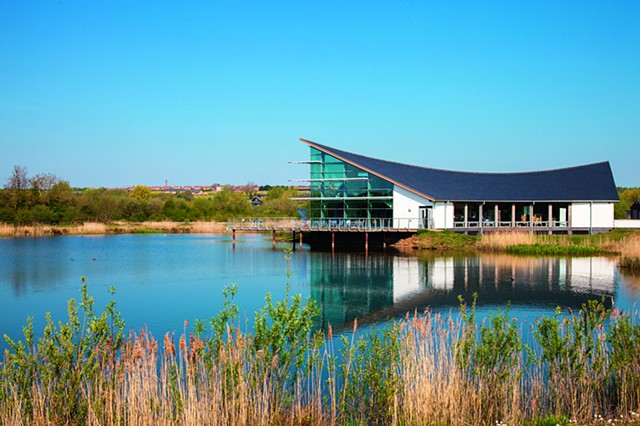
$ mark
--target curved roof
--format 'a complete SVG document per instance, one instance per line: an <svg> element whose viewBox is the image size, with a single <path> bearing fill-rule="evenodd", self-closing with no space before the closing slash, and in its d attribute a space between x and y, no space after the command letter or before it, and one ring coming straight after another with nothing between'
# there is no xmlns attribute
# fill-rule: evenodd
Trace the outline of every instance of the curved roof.
<svg viewBox="0 0 640 426"><path fill-rule="evenodd" d="M319 150L400 186L407 190L432 200L449 201L504 201L519 202L542 201L605 201L614 202L619 200L609 162L603 162L554 170L510 173L484 173L452 171L421 167L372 158L340 150L303 139L299 140Z"/></svg>

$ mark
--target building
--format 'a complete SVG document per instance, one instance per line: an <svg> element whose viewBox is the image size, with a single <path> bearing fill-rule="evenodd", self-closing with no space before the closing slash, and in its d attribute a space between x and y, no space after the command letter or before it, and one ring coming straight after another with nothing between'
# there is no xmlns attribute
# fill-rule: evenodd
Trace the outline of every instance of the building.
<svg viewBox="0 0 640 426"><path fill-rule="evenodd" d="M447 229L468 233L481 233L488 230L516 229L539 233L594 233L608 231L614 227L614 205L619 199L609 163L605 162L553 170L511 173L479 173L444 170L409 165L358 155L302 139L310 148L310 195L304 198L310 202L309 219L328 223L327 227L366 222L368 228L395 229Z"/></svg>
<svg viewBox="0 0 640 426"><path fill-rule="evenodd" d="M636 200L631 206L630 209L627 214L628 218L628 219L639 220L640 220L640 200Z"/></svg>

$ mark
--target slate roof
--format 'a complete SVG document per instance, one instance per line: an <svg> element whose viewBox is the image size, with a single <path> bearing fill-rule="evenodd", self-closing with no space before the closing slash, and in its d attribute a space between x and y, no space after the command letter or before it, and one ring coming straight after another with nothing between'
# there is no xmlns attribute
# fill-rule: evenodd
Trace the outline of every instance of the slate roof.
<svg viewBox="0 0 640 426"><path fill-rule="evenodd" d="M412 192L435 201L499 201L520 202L543 201L604 201L615 202L619 199L609 162L603 162L554 170L510 173L486 173L451 171L408 165L364 156L340 150L300 138L303 143L394 183Z"/></svg>

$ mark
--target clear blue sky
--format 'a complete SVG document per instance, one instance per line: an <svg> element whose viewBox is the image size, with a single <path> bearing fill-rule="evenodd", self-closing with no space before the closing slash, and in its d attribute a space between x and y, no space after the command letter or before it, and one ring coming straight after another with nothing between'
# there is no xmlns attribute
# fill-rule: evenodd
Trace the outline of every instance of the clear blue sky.
<svg viewBox="0 0 640 426"><path fill-rule="evenodd" d="M288 179L308 177L308 166L288 165L287 161L308 159L308 148L297 140L302 137L337 148L379 158L430 167L475 171L519 171L555 168L609 160L618 186L640 186L640 1L539 1L471 2L394 0L382 1L297 1L107 2L3 0L0 4L0 181L5 184L14 164L28 167L30 173L51 172L77 186L106 186L178 184L245 183L286 184Z"/></svg>

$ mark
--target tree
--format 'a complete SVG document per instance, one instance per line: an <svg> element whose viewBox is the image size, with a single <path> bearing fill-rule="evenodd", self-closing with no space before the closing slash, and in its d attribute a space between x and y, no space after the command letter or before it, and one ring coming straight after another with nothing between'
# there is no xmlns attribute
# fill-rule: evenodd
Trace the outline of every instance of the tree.
<svg viewBox="0 0 640 426"><path fill-rule="evenodd" d="M30 184L34 203L42 203L48 205L50 202L50 193L51 189L61 181L55 174L49 173L42 173L38 174L30 179Z"/></svg>
<svg viewBox="0 0 640 426"><path fill-rule="evenodd" d="M133 189L131 193L131 198L132 198L138 201L144 201L148 200L151 196L151 189L147 186L142 185L138 185L133 188Z"/></svg>
<svg viewBox="0 0 640 426"><path fill-rule="evenodd" d="M28 195L26 191L29 187L29 183L28 172L26 167L15 165L13 171L13 172L4 188L9 192L10 207L14 209L18 209L22 207L26 204L27 197Z"/></svg>

